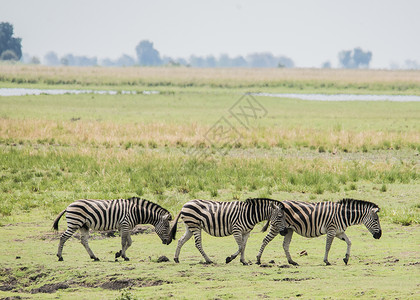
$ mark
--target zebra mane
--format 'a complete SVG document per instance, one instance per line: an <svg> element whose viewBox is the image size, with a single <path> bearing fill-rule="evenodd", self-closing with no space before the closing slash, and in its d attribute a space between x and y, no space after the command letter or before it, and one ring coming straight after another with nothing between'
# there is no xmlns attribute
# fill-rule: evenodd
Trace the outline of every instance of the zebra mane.
<svg viewBox="0 0 420 300"><path fill-rule="evenodd" d="M244 201L248 204L255 204L268 201L269 202L279 203L280 201L268 198L249 198Z"/></svg>
<svg viewBox="0 0 420 300"><path fill-rule="evenodd" d="M171 213L166 209L160 206L160 205L146 199L137 197L132 197L127 199L129 201L141 201L149 203L156 207L158 208L156 209L163 211L163 214L168 214L172 217Z"/></svg>
<svg viewBox="0 0 420 300"><path fill-rule="evenodd" d="M345 205L350 205L352 203L369 206L372 206L374 208L380 208L375 203L367 201L354 199L350 198L345 198L341 200L337 202L337 203Z"/></svg>

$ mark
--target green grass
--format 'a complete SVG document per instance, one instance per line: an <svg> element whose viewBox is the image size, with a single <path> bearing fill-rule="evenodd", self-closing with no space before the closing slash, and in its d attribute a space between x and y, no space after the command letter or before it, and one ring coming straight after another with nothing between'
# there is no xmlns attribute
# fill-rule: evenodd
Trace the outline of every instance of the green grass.
<svg viewBox="0 0 420 300"><path fill-rule="evenodd" d="M418 161L420 146L420 107L418 103L368 102L318 102L255 97L267 111L267 115L256 119L246 129L228 111L247 91L345 93L343 92L420 94L417 72L352 71L320 72L313 70L243 70L235 73L230 70L152 69L50 68L0 65L0 87L127 89L134 90L155 89L162 92L157 95L83 95L0 97L0 297L99 299L206 298L358 298L415 298L420 292L417 282L420 234L420 165ZM355 198L374 202L379 205L383 237L375 241L363 226L350 227L347 232L353 243L349 266L344 266L345 243L335 240L330 253L331 268L322 263L326 238L307 239L294 235L290 251L301 266L286 269L281 240L277 239L267 246L262 261L272 267L242 266L237 260L225 266L225 257L237 250L233 237L215 238L203 234L205 251L218 264L207 266L198 263L202 258L191 240L182 249L179 263L157 263L159 256L173 257L176 245L163 246L154 233L133 236L133 245L128 251L131 262L113 262L114 253L120 248L120 240L96 234L89 244L102 261L93 264L76 238L68 241L64 249L64 263L57 262L56 253L59 235L51 232L52 220L70 203L79 198L113 199L140 196L160 204L176 215L184 203L195 198L230 201L256 197L268 197L280 200L337 201L343 198ZM214 124L223 117L236 128L224 140L210 139ZM262 225L257 225L247 244L246 259L254 261L264 235L259 232ZM37 293L49 287L53 293ZM60 233L65 229L64 218L60 224ZM178 239L182 234L183 226L179 225ZM298 256L305 249L309 256Z"/></svg>
<svg viewBox="0 0 420 300"><path fill-rule="evenodd" d="M349 265L345 266L342 260L346 247L342 241L335 239L330 254L331 267L325 267L323 261L325 238L310 239L294 236L291 246L291 253L301 266L284 268L286 261L281 245L281 239L276 239L267 247L261 262L269 267L260 267L256 265L242 266L237 259L226 266L224 258L237 250L233 237L215 238L203 234L203 244L206 252L217 263L213 265L198 264L202 259L192 240L186 243L182 249L179 265L173 262L157 263L157 258L162 255L172 258L177 243L162 247L156 234L142 234L133 237L133 244L127 253L131 260L127 262L114 262L113 257L119 246L119 238L91 239L90 246L101 261L92 263L80 242L73 238L66 243L63 254L65 262L58 262L55 255L59 235L50 232L50 224L42 222L42 218L29 219L23 216L18 219L24 223L0 228L0 254L2 261L0 281L12 291L0 291L2 297L15 296L40 298L91 299L116 298L125 294L137 299L176 298L261 298L265 297L282 298L324 298L345 299L358 297L415 298L419 291L416 281L418 264L418 228L397 226L392 224L383 224L384 235L380 240L374 240L363 226L351 227L347 232L353 244ZM247 242L246 259L253 261L264 235L256 230ZM68 287L51 293L34 293L40 288L61 286ZM125 290L110 290L113 285ZM308 256L297 255L304 250ZM61 231L65 225L60 224Z"/></svg>

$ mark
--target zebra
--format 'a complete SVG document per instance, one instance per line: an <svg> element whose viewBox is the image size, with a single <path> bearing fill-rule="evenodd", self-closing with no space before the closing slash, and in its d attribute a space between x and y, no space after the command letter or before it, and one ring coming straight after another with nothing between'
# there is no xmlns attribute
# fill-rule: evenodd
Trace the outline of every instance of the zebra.
<svg viewBox="0 0 420 300"><path fill-rule="evenodd" d="M180 212L175 219L175 222L171 230L171 237L175 240L178 219L181 217L186 225L186 233L179 239L175 254L174 261L179 264L179 255L182 246L194 235L196 247L204 258L207 264L212 263L211 259L207 256L203 249L201 239L201 229L213 236L221 237L233 235L238 245L238 251L225 259L227 264L237 257L240 252L241 256L240 260L243 265L247 265L244 255L246 243L251 231L258 222L265 220L270 220L281 231L285 234L285 218L283 210L283 204L275 200L263 198L254 198L243 201L222 202L203 200L198 199L187 202L182 208Z"/></svg>
<svg viewBox="0 0 420 300"><path fill-rule="evenodd" d="M343 261L347 265L350 255L351 242L345 233L346 228L352 225L364 224L375 239L380 239L382 232L378 215L380 209L376 204L367 201L352 199L344 199L337 202L327 202L309 203L297 201L282 201L285 208L287 232L283 242L283 247L289 264L298 265L291 257L289 250L289 246L294 232L309 238L316 237L327 234L325 255L324 256L324 263L329 266L328 255L334 237L341 239L347 243L347 250ZM273 232L267 236L267 242L262 244L261 248L257 256L257 264L259 264L264 248L272 239L278 230L277 225L272 225L270 229ZM268 228L269 222L263 227L263 232Z"/></svg>
<svg viewBox="0 0 420 300"><path fill-rule="evenodd" d="M79 228L81 235L81 242L91 258L95 261L100 261L94 254L88 245L89 229L98 230L120 230L122 249L115 254L115 261L120 256L126 261L130 260L126 255L126 250L131 246L132 242L130 235L130 231L138 224L150 224L154 226L156 232L161 239L163 244L169 245L172 241L169 235L170 228L169 223L172 218L170 212L158 205L147 200L136 197L127 199L107 200L92 200L84 199L78 200L72 203L57 216L53 224L53 229L58 230L59 221L63 214L66 213L67 225L67 229L61 236L58 248L57 256L59 261L63 261L62 252L64 244Z"/></svg>

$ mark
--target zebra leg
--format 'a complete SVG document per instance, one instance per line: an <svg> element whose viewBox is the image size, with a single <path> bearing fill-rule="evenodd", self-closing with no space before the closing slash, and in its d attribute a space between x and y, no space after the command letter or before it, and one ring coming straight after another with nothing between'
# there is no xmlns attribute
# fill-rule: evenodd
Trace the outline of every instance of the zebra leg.
<svg viewBox="0 0 420 300"><path fill-rule="evenodd" d="M328 260L328 254L330 250L333 240L335 236L335 230L329 230L331 231L327 231L326 248L325 254L324 257L324 263L327 265L331 265Z"/></svg>
<svg viewBox="0 0 420 300"><path fill-rule="evenodd" d="M288 231L285 237L284 236L283 244L283 248L287 259L289 264L296 265L296 266L298 265L291 257L289 250L289 248L293 234L293 230L292 229L288 229Z"/></svg>
<svg viewBox="0 0 420 300"><path fill-rule="evenodd" d="M261 247L258 253L256 259L257 257L257 264L261 264L261 257L264 250L267 244L271 242L273 239L278 233L279 232L273 232L271 230L263 240Z"/></svg>
<svg viewBox="0 0 420 300"><path fill-rule="evenodd" d="M116 259L121 256L125 261L129 261L129 259L125 254L128 247L131 246L131 240L129 228L123 227L121 229L121 240L122 250L116 253L115 257Z"/></svg>
<svg viewBox="0 0 420 300"><path fill-rule="evenodd" d="M209 257L208 257L204 251L202 246L201 233L201 228L194 228L192 231L194 235L195 241L195 245L196 247L202 255L205 260L206 265L207 264L209 264L213 263Z"/></svg>
<svg viewBox="0 0 420 300"><path fill-rule="evenodd" d="M81 244L84 246L90 257L92 259L95 261L99 261L99 258L96 257L90 248L88 243L89 233L89 229L82 227L81 229L80 227L81 237Z"/></svg>
<svg viewBox="0 0 420 300"><path fill-rule="evenodd" d="M232 255L226 258L226 264L230 262L235 259L238 255L238 254L242 252L243 244L243 235L242 233L237 231L238 232L234 232L233 235L238 245L238 251L236 252Z"/></svg>
<svg viewBox="0 0 420 300"><path fill-rule="evenodd" d="M347 249L346 254L344 259L343 257L343 260L347 266L347 264L350 256L350 251L352 243L351 242L345 233L344 232L342 233L337 235L338 239L339 238L347 243Z"/></svg>
<svg viewBox="0 0 420 300"><path fill-rule="evenodd" d="M248 265L248 264L245 260L245 250L248 237L249 239L250 232L246 233L242 236L242 248L240 261L241 261L243 265Z"/></svg>
<svg viewBox="0 0 420 300"><path fill-rule="evenodd" d="M174 261L177 263L179 263L179 257L180 251L183 245L191 238L193 234L189 228L190 227L186 226L186 231L182 237L178 240L178 243L174 258Z"/></svg>
<svg viewBox="0 0 420 300"><path fill-rule="evenodd" d="M62 252L64 245L65 242L74 234L77 229L73 229L68 227L65 232L61 235L59 244L57 253L58 261L63 261Z"/></svg>

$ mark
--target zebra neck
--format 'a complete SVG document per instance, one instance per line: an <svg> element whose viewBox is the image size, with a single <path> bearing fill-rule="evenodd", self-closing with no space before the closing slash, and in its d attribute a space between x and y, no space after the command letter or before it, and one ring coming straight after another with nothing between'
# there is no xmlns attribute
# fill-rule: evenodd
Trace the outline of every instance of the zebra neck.
<svg viewBox="0 0 420 300"><path fill-rule="evenodd" d="M363 208L357 207L348 206L344 206L343 212L342 215L342 219L346 226L349 226L362 224L365 217L367 213L367 210Z"/></svg>
<svg viewBox="0 0 420 300"><path fill-rule="evenodd" d="M159 221L159 217L157 212L149 208L149 209L139 206L137 216L138 214L138 220L137 224L150 224L154 226L156 226Z"/></svg>

